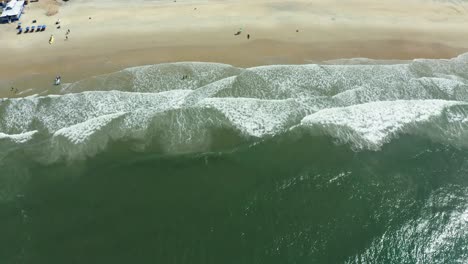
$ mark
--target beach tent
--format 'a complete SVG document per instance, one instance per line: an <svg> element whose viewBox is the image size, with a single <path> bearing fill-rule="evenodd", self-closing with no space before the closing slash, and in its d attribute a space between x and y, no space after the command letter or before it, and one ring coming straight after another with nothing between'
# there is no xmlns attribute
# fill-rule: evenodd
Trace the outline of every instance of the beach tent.
<svg viewBox="0 0 468 264"><path fill-rule="evenodd" d="M7 3L2 12L0 16L0 23L11 23L11 22L19 20L21 16L24 9L25 1L23 0L11 0L11 1Z"/></svg>

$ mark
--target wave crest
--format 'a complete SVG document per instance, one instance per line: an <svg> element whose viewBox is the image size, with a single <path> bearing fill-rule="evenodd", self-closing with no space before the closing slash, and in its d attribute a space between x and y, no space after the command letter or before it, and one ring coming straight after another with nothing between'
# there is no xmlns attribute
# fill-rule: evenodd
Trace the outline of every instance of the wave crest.
<svg viewBox="0 0 468 264"><path fill-rule="evenodd" d="M467 116L468 104L454 101L432 100L425 100L417 101L412 100L408 101L397 101L375 102L339 108L326 109L305 117L300 124L314 133L323 133L331 136L343 143L351 143L356 149L365 149L378 150L381 146L400 134L409 134L429 137L434 140L440 141L444 143L453 143L466 145L463 140L468 136L468 121Z"/></svg>

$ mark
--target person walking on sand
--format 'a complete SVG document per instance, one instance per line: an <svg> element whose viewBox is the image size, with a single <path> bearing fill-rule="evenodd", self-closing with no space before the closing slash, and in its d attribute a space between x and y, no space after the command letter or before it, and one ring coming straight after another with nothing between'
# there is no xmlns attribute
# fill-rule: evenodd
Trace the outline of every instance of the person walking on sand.
<svg viewBox="0 0 468 264"><path fill-rule="evenodd" d="M249 41L250 38L250 34L247 34L247 38Z"/></svg>

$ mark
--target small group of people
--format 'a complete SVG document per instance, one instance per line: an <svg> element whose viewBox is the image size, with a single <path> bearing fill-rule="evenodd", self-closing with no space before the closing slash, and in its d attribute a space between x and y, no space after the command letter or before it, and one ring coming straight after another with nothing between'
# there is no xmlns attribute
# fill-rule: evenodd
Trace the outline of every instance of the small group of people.
<svg viewBox="0 0 468 264"><path fill-rule="evenodd" d="M188 79L188 75L183 75L182 78L182 80L184 80Z"/></svg>
<svg viewBox="0 0 468 264"><path fill-rule="evenodd" d="M58 19L55 24L57 25L57 29L61 29L61 21L62 20ZM68 40L69 39L70 29L68 29L65 35L65 40Z"/></svg>
<svg viewBox="0 0 468 264"><path fill-rule="evenodd" d="M68 40L69 39L70 29L68 29L66 33L66 37L65 40Z"/></svg>
<svg viewBox="0 0 468 264"><path fill-rule="evenodd" d="M234 36L238 36L242 34L243 29L241 27L234 35ZM248 40L249 40L251 36L249 35L251 34L247 34L246 36Z"/></svg>
<svg viewBox="0 0 468 264"><path fill-rule="evenodd" d="M18 89L17 88L11 87L10 91L16 93L14 94L18 93Z"/></svg>

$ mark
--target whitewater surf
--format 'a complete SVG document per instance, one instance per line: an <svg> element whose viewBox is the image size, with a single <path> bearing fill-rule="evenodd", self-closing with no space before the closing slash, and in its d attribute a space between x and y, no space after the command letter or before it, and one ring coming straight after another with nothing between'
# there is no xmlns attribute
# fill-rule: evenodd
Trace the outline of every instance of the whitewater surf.
<svg viewBox="0 0 468 264"><path fill-rule="evenodd" d="M182 263L463 263L468 261L468 53L449 60L432 60L422 59L392 63L362 59L336 61L325 64L264 66L245 69L223 64L193 62L140 66L63 85L61 94L0 100L0 227L3 231L0 259L5 263Z"/></svg>

